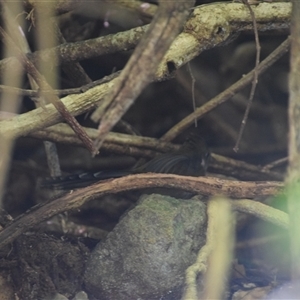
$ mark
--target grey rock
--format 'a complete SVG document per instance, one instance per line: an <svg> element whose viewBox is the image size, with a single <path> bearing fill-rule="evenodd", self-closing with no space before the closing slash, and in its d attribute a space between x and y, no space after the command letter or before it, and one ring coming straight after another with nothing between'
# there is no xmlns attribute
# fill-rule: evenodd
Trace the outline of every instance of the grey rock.
<svg viewBox="0 0 300 300"><path fill-rule="evenodd" d="M138 205L124 216L104 241L98 244L90 256L85 274L85 283L87 292L91 293L96 299L122 300L145 299L161 299L165 298L172 299L172 291L178 295L178 300L181 296L181 290L184 285L185 271L187 267L194 263L199 249L205 244L206 207L204 203L196 200L182 200L156 194L142 197Z"/></svg>
<svg viewBox="0 0 300 300"><path fill-rule="evenodd" d="M57 293L52 297L50 298L49 296L48 300L68 300L68 298L61 294Z"/></svg>
<svg viewBox="0 0 300 300"><path fill-rule="evenodd" d="M84 291L79 291L81 292L76 293L75 297L71 300L88 300L88 296L87 295Z"/></svg>

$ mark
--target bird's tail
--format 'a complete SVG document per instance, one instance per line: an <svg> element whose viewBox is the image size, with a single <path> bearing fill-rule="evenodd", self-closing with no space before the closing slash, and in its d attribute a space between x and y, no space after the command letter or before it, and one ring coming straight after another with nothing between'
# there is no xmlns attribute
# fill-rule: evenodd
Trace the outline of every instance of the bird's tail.
<svg viewBox="0 0 300 300"><path fill-rule="evenodd" d="M117 178L128 175L131 173L129 170L121 170L119 171L110 171L90 172L82 173L63 176L52 178L47 178L41 181L41 187L46 188L51 188L63 190L69 190L78 188L85 187L98 181L113 178Z"/></svg>

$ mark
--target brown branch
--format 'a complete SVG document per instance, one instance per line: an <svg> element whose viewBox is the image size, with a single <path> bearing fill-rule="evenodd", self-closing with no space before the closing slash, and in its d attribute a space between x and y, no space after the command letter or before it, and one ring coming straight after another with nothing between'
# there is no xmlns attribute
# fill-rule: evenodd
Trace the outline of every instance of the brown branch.
<svg viewBox="0 0 300 300"><path fill-rule="evenodd" d="M288 157L284 157L284 158L279 159L270 163L269 163L263 167L263 170L269 170L273 168L280 166L278 165L286 164L288 161Z"/></svg>
<svg viewBox="0 0 300 300"><path fill-rule="evenodd" d="M167 132L161 139L165 141L170 141L174 139L178 134L182 132L186 129L193 123L195 119L199 119L201 118L216 107L228 100L235 94L248 85L252 81L254 73L257 71L258 76L265 71L281 57L288 51L290 43L290 39L289 38L285 41L277 48L264 60L260 63L257 69L250 72L235 83L223 92L218 95L200 107L194 112L178 123Z"/></svg>
<svg viewBox="0 0 300 300"><path fill-rule="evenodd" d="M199 85L195 85L194 93L194 97L191 90L191 84L186 72L183 72L183 69L180 69L176 74L176 82L182 86L186 91L186 92L191 94L191 97L197 99L197 102L198 106L193 109L193 111L207 102L209 100L204 95L204 91L201 89ZM228 142L232 142L236 141L237 134L235 129L216 113L216 111L211 111L210 113L205 116L205 122L208 124L218 124L218 128L222 128L222 135ZM197 122L197 120L195 120L195 125Z"/></svg>
<svg viewBox="0 0 300 300"><path fill-rule="evenodd" d="M144 25L146 26L139 27L112 35L105 36L78 42L62 44L54 48L37 51L29 55L30 60L35 64L37 63L39 59L52 62L54 57L54 63L58 64L95 58L107 54L112 54L121 51L125 51L132 50L138 43L150 25ZM19 64L17 58L11 57L12 58L7 58L0 61L0 69L3 73L7 67L14 67Z"/></svg>
<svg viewBox="0 0 300 300"><path fill-rule="evenodd" d="M123 148L132 146L141 148L141 150L149 149L160 152L164 152L177 150L179 146L172 144L168 142L162 142L154 138L130 135L126 134L111 132L106 136L105 142L119 145L123 147ZM69 144L78 145L82 145L82 142L80 142L72 130L65 124L57 124L57 125L49 127L41 131L34 132L31 136L36 138L43 139ZM96 129L84 127L91 139L97 138L98 132Z"/></svg>
<svg viewBox="0 0 300 300"><path fill-rule="evenodd" d="M61 120L59 114L53 109L52 105L47 106L47 112L37 109L16 117L11 120L1 121L0 133L6 136L12 136L16 137L26 135L31 132L53 125ZM163 65L170 61L178 68L191 59L200 53L205 49L208 49L217 45L216 39L203 39L204 32L198 28L197 32L189 31L187 27L184 33L179 35L164 58ZM74 116L94 108L100 102L107 91L115 82L115 78L113 80L88 90L83 94L68 96L62 100ZM276 23L271 22L274 13L280 11L280 16L276 19L279 27L288 26L289 15L291 8L288 3L277 3L275 4L260 4L255 11L258 21L265 26L262 30L267 30L276 28ZM207 14L213 14L214 5L205 5L194 9L199 12L195 15L191 15L190 22L199 24L198 19L202 11L205 16L207 21ZM243 19L243 25L248 17L239 11L239 15L233 14L232 21L235 20L234 26L238 27L241 32L245 26L239 26ZM216 8L224 10L229 14L229 12L235 12L231 8L239 9L243 10L243 6L235 4L217 4ZM169 71L167 65L156 74L156 80L162 80ZM14 69L16 65L9 63L17 58L10 58L0 62L0 66L6 66ZM50 57L44 57L40 59L51 61ZM126 40L126 35L123 35L121 40ZM210 25L205 29L211 30ZM183 54L188 50L189 55ZM168 140L173 139L176 134ZM195 116L192 116L193 123ZM199 109L199 108L196 113L200 113ZM68 45L62 45L64 48ZM267 23L268 19L271 23ZM131 38L130 34L127 38Z"/></svg>
<svg viewBox="0 0 300 300"><path fill-rule="evenodd" d="M179 146L166 142L162 142L154 138L144 137L111 132L107 136L103 145L103 148L119 154L128 154L137 157L142 157L151 158L155 156L156 152L165 152L177 150ZM215 154L212 154L212 159L209 165L209 170L219 173L236 177L245 180L283 180L283 174L271 171L267 169L230 158ZM34 132L29 136L36 138L55 142L82 146L82 142L78 139L72 130L66 124L57 124L59 125L52 126L41 131ZM89 128L85 128L85 130L92 140L97 137L98 133L96 129Z"/></svg>
<svg viewBox="0 0 300 300"><path fill-rule="evenodd" d="M79 62L73 62L69 63L63 63L62 65L62 69L74 86L80 86L93 83L92 82L92 81ZM61 32L56 20L52 19L52 26L53 32L54 32L57 39L58 43L62 44L66 44L67 42ZM40 5L36 6L39 7Z"/></svg>
<svg viewBox="0 0 300 300"><path fill-rule="evenodd" d="M210 163L210 171L239 178L243 180L277 180L281 181L285 178L283 174L277 172L273 172L269 170L265 170L259 166L249 164L242 161L237 160L216 154L212 154L213 159Z"/></svg>
<svg viewBox="0 0 300 300"><path fill-rule="evenodd" d="M169 77L174 71L188 62L200 54L203 50L207 50L225 42L231 35L237 32L252 30L252 21L249 17L249 14L242 4L235 3L214 3L207 5L203 5L196 7L191 15L183 33L177 38L158 69L156 77L162 80ZM97 57L104 54L111 53L133 49L137 44L147 29L148 25L111 35L105 36L90 40L62 45L53 48L35 52L29 57L35 64L39 58L44 61L53 61L53 57L57 57L54 61L58 63L62 63L72 61L78 61ZM289 3L260 3L255 9L259 31L265 31L279 29L289 29L291 6ZM17 59L13 57L0 60L0 73L5 72L5 68L15 68L19 63ZM219 29L225 29L226 35L217 34ZM170 71L167 67L171 65L175 67ZM276 19L274 21L274 15L276 15Z"/></svg>
<svg viewBox="0 0 300 300"><path fill-rule="evenodd" d="M193 108L194 112L196 110L196 106L195 91L195 86L196 80L193 74L190 63L190 61L187 65L188 71L190 75L192 80L191 89L192 98ZM195 119L195 127L197 127L197 119Z"/></svg>
<svg viewBox="0 0 300 300"><path fill-rule="evenodd" d="M162 152L174 151L178 149L178 145L171 144L167 142L162 142L156 139L147 137L135 136L111 132L107 136L103 145L103 148L119 154L128 154L137 157L143 157L150 158L154 157L156 153L153 151ZM263 168L230 158L215 154L212 154L212 159L209 165L209 170L215 172L232 176L245 180L283 180L283 175ZM29 135L31 136L40 139L56 142L75 145L82 146L82 142L77 138L72 130L66 124L59 124L40 131L35 132ZM85 130L92 140L97 137L98 133L96 129L89 128L85 128Z"/></svg>
<svg viewBox="0 0 300 300"><path fill-rule="evenodd" d="M174 39L177 35L188 15L190 9L195 2L192 0L181 2L165 1L161 0L158 10L147 32L140 43L135 50L130 59L121 73L112 89L105 99L106 106L101 108L101 114L97 110L93 113L92 118L95 122L100 120L99 131L99 135L95 142L96 149L100 149L105 137L111 129L120 119L141 92L146 85L152 81L156 70L163 57ZM102 115L103 109L106 112Z"/></svg>
<svg viewBox="0 0 300 300"><path fill-rule="evenodd" d="M102 149L110 152L111 153L128 155L139 158L143 157L144 158L152 158L158 153L151 150L146 149L143 147L136 146L132 146L131 143L121 143L109 142L109 136L115 133L110 133L103 144ZM78 146L82 146L82 143L74 134L70 135L66 135L59 130L51 130L51 127L42 131L38 131L30 134L31 137L44 140L48 140L56 143L60 143ZM88 133L90 137L97 137L97 130L94 129L87 129L87 133ZM90 130L94 131L93 135L89 134Z"/></svg>
<svg viewBox="0 0 300 300"><path fill-rule="evenodd" d="M137 157L151 158L155 156L155 152L147 150L148 149L160 152L174 151L174 150L178 149L178 146L152 138L147 137L135 136L117 133L110 133L107 137L103 146L103 148L119 154L128 154ZM211 171L227 175L234 176L243 180L283 180L284 175L280 173L271 171L267 169L230 158L215 154L212 154L213 160L211 160L209 168ZM73 131L66 124L59 124L29 134L29 136L40 139L61 143L82 146L82 142L75 136ZM98 136L97 129L85 128L85 130L92 140ZM0 113L0 118L10 118L15 115Z"/></svg>
<svg viewBox="0 0 300 300"><path fill-rule="evenodd" d="M32 210L17 219L0 233L0 248L13 241L16 237L25 232L37 224L48 219L57 214L69 210L77 209L90 200L111 193L116 193L144 188L162 187L174 189L176 187L188 191L209 196L218 194L222 194L234 198L250 198L275 195L282 190L283 184L279 182L246 182L223 180L211 177L188 177L176 175L164 174L152 174L142 174L132 175L121 178L100 182L85 188L79 189L64 196L56 199L41 206L34 207Z"/></svg>

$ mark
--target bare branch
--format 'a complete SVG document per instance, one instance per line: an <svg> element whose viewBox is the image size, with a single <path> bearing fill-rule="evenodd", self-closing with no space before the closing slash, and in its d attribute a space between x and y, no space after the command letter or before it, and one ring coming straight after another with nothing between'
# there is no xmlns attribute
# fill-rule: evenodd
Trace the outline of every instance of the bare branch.
<svg viewBox="0 0 300 300"><path fill-rule="evenodd" d="M250 72L235 83L223 92L206 103L200 107L196 109L196 111L189 115L184 119L178 123L165 134L161 139L165 141L170 141L174 139L178 134L187 128L193 123L195 119L199 119L219 105L230 99L233 95L242 89L246 86L252 81L254 73L257 71L258 75L265 71L281 57L288 51L290 43L290 39L289 38L285 41L277 48L264 60L259 64L258 68Z"/></svg>
<svg viewBox="0 0 300 300"><path fill-rule="evenodd" d="M113 126L118 122L123 115L134 102L145 86L152 81L156 70L163 57L171 44L177 35L188 15L190 9L195 2L190 0L184 2L160 1L158 10L147 32L138 46L110 92L106 97L105 102L105 107L101 107L100 112L97 110L93 113L92 118L95 122L100 120L99 131L99 135L95 142L96 149L99 149L105 137Z"/></svg>
<svg viewBox="0 0 300 300"><path fill-rule="evenodd" d="M49 202L41 206L37 206L27 213L17 219L10 225L0 232L0 248L13 241L16 237L25 232L35 225L40 223L59 213L69 210L77 209L90 200L111 193L116 193L143 188L163 187L168 188L180 187L181 189L209 196L210 195L222 194L234 198L253 198L259 196L267 196L274 195L282 190L283 184L279 182L247 182L224 180L211 177L190 177L167 174L141 174L126 176L121 178L110 180L100 182L85 188L79 189L66 195Z"/></svg>

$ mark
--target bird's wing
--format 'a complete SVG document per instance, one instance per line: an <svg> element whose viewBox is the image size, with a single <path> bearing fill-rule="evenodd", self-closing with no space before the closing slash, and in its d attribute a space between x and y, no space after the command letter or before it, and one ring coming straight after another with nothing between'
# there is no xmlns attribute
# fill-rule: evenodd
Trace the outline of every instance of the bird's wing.
<svg viewBox="0 0 300 300"><path fill-rule="evenodd" d="M192 162L190 158L183 154L176 154L168 155L170 154L166 154L161 156L160 156L153 159L144 165L133 171L138 172L145 172L162 173L177 174L182 175L190 173L188 171L191 166Z"/></svg>

